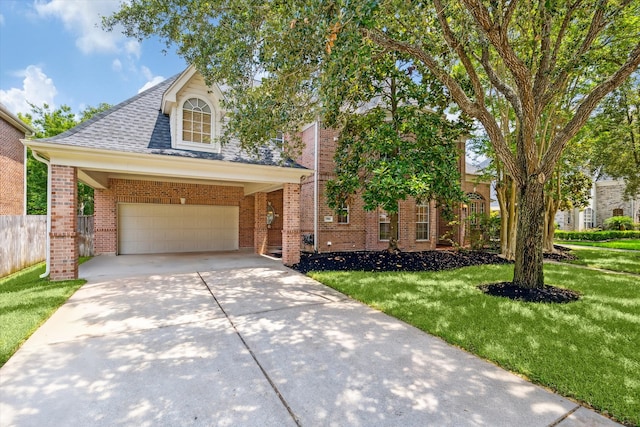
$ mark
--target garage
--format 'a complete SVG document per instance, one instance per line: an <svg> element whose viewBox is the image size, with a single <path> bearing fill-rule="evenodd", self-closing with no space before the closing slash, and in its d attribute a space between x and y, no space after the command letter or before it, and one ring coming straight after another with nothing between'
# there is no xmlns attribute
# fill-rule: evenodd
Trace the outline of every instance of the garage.
<svg viewBox="0 0 640 427"><path fill-rule="evenodd" d="M209 251L237 250L239 246L239 208L234 206L184 205L122 203L118 205L118 254L141 254Z"/></svg>

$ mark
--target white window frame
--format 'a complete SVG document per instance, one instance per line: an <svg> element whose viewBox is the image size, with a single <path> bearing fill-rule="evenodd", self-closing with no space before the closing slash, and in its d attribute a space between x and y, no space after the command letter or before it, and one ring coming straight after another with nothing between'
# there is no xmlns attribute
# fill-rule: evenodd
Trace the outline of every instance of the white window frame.
<svg viewBox="0 0 640 427"><path fill-rule="evenodd" d="M337 223L340 224L349 224L350 222L350 208L348 204L344 203L336 209ZM343 211L346 215L346 221L341 221L341 213L343 213Z"/></svg>
<svg viewBox="0 0 640 427"><path fill-rule="evenodd" d="M389 241L391 236L390 219L390 218L389 214L385 211L381 209L379 210L378 211L378 240L381 241ZM382 238L381 227L382 224L388 224L388 229L386 233L389 236L386 238Z"/></svg>
<svg viewBox="0 0 640 427"><path fill-rule="evenodd" d="M422 203L420 204L416 204L416 222L415 220L416 228L416 241L430 241L430 205ZM426 238L418 238L418 224L426 224ZM420 209L424 209L424 213L422 215L419 211ZM427 220L420 221L420 219L426 219Z"/></svg>
<svg viewBox="0 0 640 427"><path fill-rule="evenodd" d="M189 150L219 153L220 151L220 144L217 139L218 135L218 128L217 117L218 113L214 105L214 101L197 93L187 93L181 97L177 105L177 112L176 123L177 127L175 136L176 138L176 148L189 149ZM183 140L184 107L185 103L191 99L197 99L205 103L211 111L211 122L210 126L211 130L211 142L207 143L202 143Z"/></svg>
<svg viewBox="0 0 640 427"><path fill-rule="evenodd" d="M583 226L585 230L591 229L594 228L594 210L590 207L586 207L588 208L585 208L583 216L584 216Z"/></svg>

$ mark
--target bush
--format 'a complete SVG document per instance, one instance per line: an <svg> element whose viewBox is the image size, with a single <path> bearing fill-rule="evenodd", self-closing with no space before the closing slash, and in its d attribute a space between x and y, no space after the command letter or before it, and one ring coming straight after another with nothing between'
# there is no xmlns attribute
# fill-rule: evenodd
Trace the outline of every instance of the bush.
<svg viewBox="0 0 640 427"><path fill-rule="evenodd" d="M602 241L615 239L636 238L640 238L640 231L627 230L623 231L619 230L612 230L589 232L591 231L567 231L557 230L555 233L555 238L559 240L573 240L596 241Z"/></svg>
<svg viewBox="0 0 640 427"><path fill-rule="evenodd" d="M625 216L616 216L608 218L604 222L605 228L609 230L633 230L633 221L631 217Z"/></svg>

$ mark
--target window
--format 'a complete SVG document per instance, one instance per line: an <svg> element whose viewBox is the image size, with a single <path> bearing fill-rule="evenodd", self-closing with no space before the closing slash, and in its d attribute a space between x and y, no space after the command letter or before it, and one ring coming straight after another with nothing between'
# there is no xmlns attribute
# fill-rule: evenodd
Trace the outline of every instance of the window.
<svg viewBox="0 0 640 427"><path fill-rule="evenodd" d="M198 98L189 98L183 105L182 130L182 141L185 142L203 144L211 144L212 140L212 114L210 106L205 102Z"/></svg>
<svg viewBox="0 0 640 427"><path fill-rule="evenodd" d="M613 209L613 216L623 216L623 209L619 208L615 209Z"/></svg>
<svg viewBox="0 0 640 427"><path fill-rule="evenodd" d="M471 225L477 225L479 221L479 216L484 215L485 211L485 205L484 198L481 194L475 193L466 193L469 200L469 216Z"/></svg>
<svg viewBox="0 0 640 427"><path fill-rule="evenodd" d="M379 211L379 241L386 241L390 240L391 235L390 218L388 214L384 211Z"/></svg>
<svg viewBox="0 0 640 427"><path fill-rule="evenodd" d="M344 203L342 205L338 207L336 211L337 213L337 220L338 224L349 224L349 205Z"/></svg>
<svg viewBox="0 0 640 427"><path fill-rule="evenodd" d="M593 213L594 213L592 208L589 207L584 210L584 229L592 229L594 226L594 217Z"/></svg>
<svg viewBox="0 0 640 427"><path fill-rule="evenodd" d="M416 240L429 240L429 204L416 204Z"/></svg>

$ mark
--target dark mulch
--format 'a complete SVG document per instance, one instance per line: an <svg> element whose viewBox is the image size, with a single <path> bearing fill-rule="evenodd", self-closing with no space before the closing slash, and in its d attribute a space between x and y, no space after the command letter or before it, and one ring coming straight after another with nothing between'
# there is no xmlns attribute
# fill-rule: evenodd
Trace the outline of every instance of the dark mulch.
<svg viewBox="0 0 640 427"><path fill-rule="evenodd" d="M293 266L293 268L303 273L311 271L437 271L475 265L512 263L494 254L477 251L435 251L390 253L386 251L355 251L353 252L337 252L314 254L302 253L300 263Z"/></svg>
<svg viewBox="0 0 640 427"><path fill-rule="evenodd" d="M544 252L544 258L552 260L565 262L566 261L572 261L577 259L577 257L569 252L572 249L557 245L554 245L554 252L552 253Z"/></svg>
<svg viewBox="0 0 640 427"><path fill-rule="evenodd" d="M580 296L577 292L570 290L547 285L541 288L529 289L516 286L511 282L500 282L500 283L484 285L478 287L480 290L489 295L503 297L528 302L564 303L567 303L578 300Z"/></svg>

